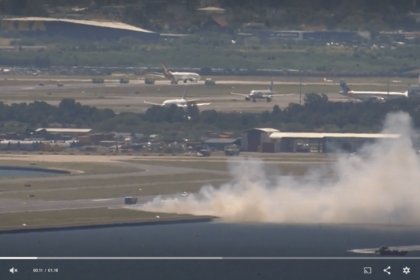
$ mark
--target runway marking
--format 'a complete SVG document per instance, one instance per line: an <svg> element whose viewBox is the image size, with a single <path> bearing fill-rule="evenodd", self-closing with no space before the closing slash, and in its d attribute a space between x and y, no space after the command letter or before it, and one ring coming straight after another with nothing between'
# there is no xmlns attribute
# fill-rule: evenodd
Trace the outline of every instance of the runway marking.
<svg viewBox="0 0 420 280"><path fill-rule="evenodd" d="M98 202L107 201L114 200L112 199L95 199L90 201L94 202Z"/></svg>

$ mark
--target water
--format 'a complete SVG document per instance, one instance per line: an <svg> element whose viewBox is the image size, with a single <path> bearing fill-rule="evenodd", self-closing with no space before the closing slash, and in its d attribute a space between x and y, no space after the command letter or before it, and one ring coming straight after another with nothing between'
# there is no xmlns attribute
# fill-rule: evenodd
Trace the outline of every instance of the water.
<svg viewBox="0 0 420 280"><path fill-rule="evenodd" d="M30 170L16 170L10 169L12 170L6 169L0 169L0 178L11 177L11 178L16 177L31 177L46 176L57 175L57 173L50 172L46 171Z"/></svg>
<svg viewBox="0 0 420 280"><path fill-rule="evenodd" d="M348 252L349 249L378 247L383 244L391 246L414 245L420 244L420 227L317 225L253 224L229 224L213 222L209 223L172 224L164 225L58 231L11 234L0 234L0 256L40 256L103 257L110 256L131 257L135 256L168 257L218 256L229 257L373 257L378 255L360 255ZM308 260L302 261L274 260L235 260L207 261L201 260L179 261L150 260L122 261L63 260L9 261L1 262L4 267L21 267L20 277L34 277L32 270L35 266L57 267L61 270L60 279L122 279L129 277L139 279L358 279L363 276L363 268L368 266L373 268L374 275L370 275L368 279L382 279L385 266L392 265L394 273L387 278L396 279L418 277L419 273L415 268L409 276L402 274L402 267L407 265L418 268L418 261L406 260L390 260L383 256L383 260ZM409 252L408 257L420 257L420 252ZM36 279L42 279L43 275L38 273Z"/></svg>
<svg viewBox="0 0 420 280"><path fill-rule="evenodd" d="M346 251L350 249L378 247L383 244L391 246L414 245L420 244L420 228L416 227L358 226L320 225L249 224L230 224L213 222L207 223L173 224L94 229L74 230L12 234L0 235L0 255L7 256L156 256L194 256L253 257L304 257L319 256L328 257L359 256ZM409 256L420 256L420 252L410 252Z"/></svg>

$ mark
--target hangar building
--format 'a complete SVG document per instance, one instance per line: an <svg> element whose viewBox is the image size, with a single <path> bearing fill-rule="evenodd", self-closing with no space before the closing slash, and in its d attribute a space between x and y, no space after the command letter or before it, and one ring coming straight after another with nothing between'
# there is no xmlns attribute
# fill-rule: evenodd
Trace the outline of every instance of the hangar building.
<svg viewBox="0 0 420 280"><path fill-rule="evenodd" d="M124 37L131 37L146 41L154 41L159 39L160 34L155 32L143 29L130 25L119 22L84 20L65 19L55 18L29 17L24 18L3 18L0 22L0 28L3 30L8 30L12 32L18 32L26 36L40 36L44 35L49 36L57 36L72 37L101 40L117 40Z"/></svg>
<svg viewBox="0 0 420 280"><path fill-rule="evenodd" d="M252 128L254 129L249 129L242 132L241 139L241 151L258 152L258 151L265 152L279 152L275 148L274 142L270 140L270 134L280 131L272 128Z"/></svg>
<svg viewBox="0 0 420 280"><path fill-rule="evenodd" d="M367 143L371 143L379 139L396 139L401 136L398 134L390 134L356 133L309 133L305 132L301 133L293 132L274 132L269 137L275 147L274 150L281 152L318 152L329 153L339 151L355 152Z"/></svg>

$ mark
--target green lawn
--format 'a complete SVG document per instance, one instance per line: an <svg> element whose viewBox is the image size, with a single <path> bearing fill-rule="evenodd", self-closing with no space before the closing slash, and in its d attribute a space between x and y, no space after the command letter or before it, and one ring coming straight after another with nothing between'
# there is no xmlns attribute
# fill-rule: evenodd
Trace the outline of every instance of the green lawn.
<svg viewBox="0 0 420 280"><path fill-rule="evenodd" d="M27 178L14 182L0 184L0 196L4 196L4 192L11 192L9 191L17 192L30 190L30 192L40 190L48 190L72 188L83 189L103 187L111 186L116 187L127 185L137 185L153 183L170 183L182 181L210 180L224 178L220 174L199 172L191 172L191 173L145 176L133 176L110 178L84 179L81 175L79 179L67 180L58 178L52 181L48 180L42 181L34 181L32 182L30 178L26 179ZM28 184L32 186L29 188L23 186Z"/></svg>
<svg viewBox="0 0 420 280"><path fill-rule="evenodd" d="M185 191L190 193L199 191L202 186L212 183L212 185L218 186L225 180L219 179L221 180L214 180L195 182L171 183L162 183L146 185L139 184L137 185L96 188L72 189L58 189L46 191L29 191L25 190L17 192L5 193L0 193L0 198L25 199L54 200L95 199L112 198L119 197L123 197L128 195L133 196L141 196L158 195L180 193ZM31 194L35 194L34 198L27 198Z"/></svg>
<svg viewBox="0 0 420 280"><path fill-rule="evenodd" d="M61 226L82 225L108 223L117 222L150 221L156 221L160 220L155 216L159 216L162 219L191 218L194 216L188 215L183 215L159 213L155 213L122 209L93 208L91 209L65 210L55 211L47 211L25 212L0 214L0 229L17 228L25 228L49 226ZM22 225L26 223L26 227Z"/></svg>
<svg viewBox="0 0 420 280"><path fill-rule="evenodd" d="M152 165L169 166L173 166L180 167L201 169L223 171L229 171L229 166L232 167L243 163L240 161L227 163L227 161L219 160L221 161L203 161L185 160L181 161L171 160L137 160L133 162L148 164ZM301 161L295 160L292 162L273 162L269 160L265 161L265 167L273 170L273 169L278 171L278 175L294 175L299 176L303 175L308 172L311 168L318 166L315 162L319 162L322 164L328 165L332 161L322 161L314 159L310 161L313 163L306 163Z"/></svg>
<svg viewBox="0 0 420 280"><path fill-rule="evenodd" d="M83 173L79 174L76 173L75 175L91 174L98 174L121 173L138 172L143 170L134 167L130 167L118 165L117 163L113 164L99 163L91 163L63 162L38 162L19 160L2 160L0 154L0 165L7 166L12 166L40 168L61 169L68 170L72 170L83 171ZM59 176L58 174L53 176Z"/></svg>

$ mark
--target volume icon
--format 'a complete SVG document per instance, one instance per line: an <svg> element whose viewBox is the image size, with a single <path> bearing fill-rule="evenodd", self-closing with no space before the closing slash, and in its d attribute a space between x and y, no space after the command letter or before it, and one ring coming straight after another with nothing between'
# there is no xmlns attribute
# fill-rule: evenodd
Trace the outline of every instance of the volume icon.
<svg viewBox="0 0 420 280"><path fill-rule="evenodd" d="M13 267L10 269L9 270L13 275L16 271L17 274L18 270Z"/></svg>

